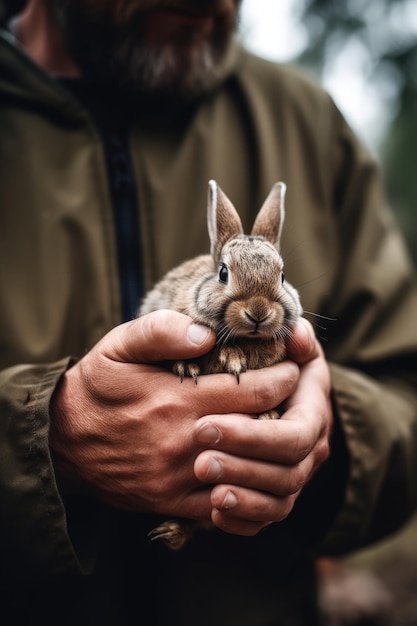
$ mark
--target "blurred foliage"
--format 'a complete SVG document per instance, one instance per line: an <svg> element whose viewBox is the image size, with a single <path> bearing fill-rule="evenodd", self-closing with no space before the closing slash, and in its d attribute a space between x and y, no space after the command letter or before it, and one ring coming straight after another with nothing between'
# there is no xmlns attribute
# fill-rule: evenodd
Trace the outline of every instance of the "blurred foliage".
<svg viewBox="0 0 417 626"><path fill-rule="evenodd" d="M406 235L411 252L417 262L417 18L417 0L327 0L305 0L298 7L301 21L307 32L308 40L305 51L299 56L299 62L320 75L324 74L340 55L348 55L353 49L360 50L363 60L362 67L366 74L366 80L373 84L384 101L391 107L390 122L378 150L390 200Z"/></svg>

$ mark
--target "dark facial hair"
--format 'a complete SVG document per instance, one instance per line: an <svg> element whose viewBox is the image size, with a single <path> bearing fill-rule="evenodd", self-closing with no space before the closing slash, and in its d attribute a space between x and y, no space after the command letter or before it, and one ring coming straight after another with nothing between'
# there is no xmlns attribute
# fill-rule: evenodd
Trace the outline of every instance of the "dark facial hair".
<svg viewBox="0 0 417 626"><path fill-rule="evenodd" d="M236 27L237 15L220 12L221 3L217 0L142 0L122 3L120 11L116 11L112 1L97 9L97 2L82 0L49 0L49 5L53 11L67 49L86 77L92 82L113 87L121 91L154 96L168 96L175 99L191 100L212 90L221 80L224 74L224 64ZM180 28L173 32L169 40L160 41L147 31L146 11L164 6L181 8L203 13L217 10L214 27L210 35L192 27Z"/></svg>

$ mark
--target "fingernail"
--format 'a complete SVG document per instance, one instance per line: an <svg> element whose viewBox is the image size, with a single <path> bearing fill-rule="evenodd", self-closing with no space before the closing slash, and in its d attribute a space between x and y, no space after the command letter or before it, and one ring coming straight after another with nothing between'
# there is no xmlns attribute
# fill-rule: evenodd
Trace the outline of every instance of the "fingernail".
<svg viewBox="0 0 417 626"><path fill-rule="evenodd" d="M207 445L213 445L219 442L221 437L221 433L218 428L211 423L207 422L201 426L198 430L196 434L196 440L200 443Z"/></svg>
<svg viewBox="0 0 417 626"><path fill-rule="evenodd" d="M237 504L238 502L236 497L234 493L230 491L228 491L223 501L221 508L226 510L234 508Z"/></svg>
<svg viewBox="0 0 417 626"><path fill-rule="evenodd" d="M221 463L218 459L214 458L213 458L210 464L206 474L205 479L208 481L213 481L217 479L221 476L223 469L223 467Z"/></svg>
<svg viewBox="0 0 417 626"><path fill-rule="evenodd" d="M195 345L202 345L208 338L211 332L211 329L205 326L195 324L191 324L188 328L187 332L187 336L191 343Z"/></svg>

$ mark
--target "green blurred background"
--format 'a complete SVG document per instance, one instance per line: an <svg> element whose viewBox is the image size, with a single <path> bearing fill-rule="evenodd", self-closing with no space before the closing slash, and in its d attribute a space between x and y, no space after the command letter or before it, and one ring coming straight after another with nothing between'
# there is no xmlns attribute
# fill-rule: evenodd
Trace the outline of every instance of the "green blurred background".
<svg viewBox="0 0 417 626"><path fill-rule="evenodd" d="M288 61L298 63L317 76L335 98L343 113L352 114L354 128L379 159L384 175L388 194L405 234L413 258L417 261L417 23L417 0L243 0L241 26L241 35L244 42L255 51L280 61Z"/></svg>
<svg viewBox="0 0 417 626"><path fill-rule="evenodd" d="M356 131L373 152L380 163L389 200L403 230L413 259L417 264L417 0L244 0L241 24L241 37L248 47L264 56L280 61L295 62L314 74L330 92ZM417 626L417 517L395 536L375 546L345 559L319 562L324 626Z"/></svg>

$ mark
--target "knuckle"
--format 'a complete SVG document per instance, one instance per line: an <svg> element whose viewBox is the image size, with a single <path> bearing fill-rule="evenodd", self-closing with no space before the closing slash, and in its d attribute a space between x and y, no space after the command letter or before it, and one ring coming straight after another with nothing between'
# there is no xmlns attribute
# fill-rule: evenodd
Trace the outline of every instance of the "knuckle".
<svg viewBox="0 0 417 626"><path fill-rule="evenodd" d="M255 403L258 411L265 411L273 409L279 402L278 393L274 385L266 381L261 379L258 383L255 389Z"/></svg>
<svg viewBox="0 0 417 626"><path fill-rule="evenodd" d="M288 474L287 487L287 494L295 494L301 490L305 484L308 478L308 474L305 467L305 463L299 463L292 467Z"/></svg>
<svg viewBox="0 0 417 626"><path fill-rule="evenodd" d="M274 521L280 522L286 519L291 512L293 507L293 503L295 501L290 497L285 498L281 499L280 505L279 507Z"/></svg>
<svg viewBox="0 0 417 626"><path fill-rule="evenodd" d="M164 331L169 321L168 314L169 316L169 312L165 310L159 310L146 314L140 318L142 325L143 333L150 338L155 341L159 340L164 335Z"/></svg>
<svg viewBox="0 0 417 626"><path fill-rule="evenodd" d="M225 532L229 532L229 533L233 532L235 523L233 519L229 517L222 512L214 508L211 515L211 520L214 525L221 530Z"/></svg>
<svg viewBox="0 0 417 626"><path fill-rule="evenodd" d="M307 430L304 425L302 420L298 420L298 421L294 426L295 429L294 434L294 441L293 445L292 454L294 461L299 463L306 458L306 456L310 453L312 448L312 444Z"/></svg>
<svg viewBox="0 0 417 626"><path fill-rule="evenodd" d="M318 444L316 450L316 456L319 463L322 463L327 460L330 454L330 444L328 438L323 438Z"/></svg>
<svg viewBox="0 0 417 626"><path fill-rule="evenodd" d="M269 519L273 516L273 512L275 507L275 503L272 498L268 497L267 499L263 499L257 502L255 502L251 508L250 514L252 519L255 521L261 521Z"/></svg>
<svg viewBox="0 0 417 626"><path fill-rule="evenodd" d="M163 309L159 309L143 315L137 320L141 325L143 334L153 341L170 338L174 332L180 328L183 329L183 325L187 318L185 315L173 310Z"/></svg>

